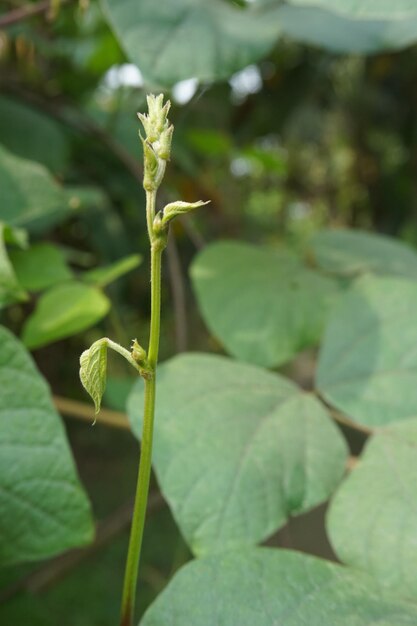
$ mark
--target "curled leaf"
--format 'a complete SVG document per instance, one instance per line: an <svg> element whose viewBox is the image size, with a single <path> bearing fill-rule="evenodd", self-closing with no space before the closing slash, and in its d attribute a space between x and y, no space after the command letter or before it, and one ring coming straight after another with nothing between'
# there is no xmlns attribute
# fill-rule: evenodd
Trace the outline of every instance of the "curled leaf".
<svg viewBox="0 0 417 626"><path fill-rule="evenodd" d="M164 225L170 222L174 218L179 215L186 214L192 210L208 204L211 201L199 201L192 203L181 201L175 201L177 202L170 203L166 205L163 211L163 215L162 222Z"/></svg>
<svg viewBox="0 0 417 626"><path fill-rule="evenodd" d="M106 383L107 357L108 338L101 338L92 344L89 349L84 351L80 357L80 379L83 386L94 402L95 406L95 413L99 413L102 397L105 391Z"/></svg>
<svg viewBox="0 0 417 626"><path fill-rule="evenodd" d="M106 337L104 337L95 342L86 350L80 355L80 379L83 386L94 402L96 415L100 410L101 402L106 386L107 360L107 349L110 348L125 358L144 378L148 378L152 375L147 366L146 357L146 353L136 340L133 339L132 352ZM143 360L140 359L144 356Z"/></svg>

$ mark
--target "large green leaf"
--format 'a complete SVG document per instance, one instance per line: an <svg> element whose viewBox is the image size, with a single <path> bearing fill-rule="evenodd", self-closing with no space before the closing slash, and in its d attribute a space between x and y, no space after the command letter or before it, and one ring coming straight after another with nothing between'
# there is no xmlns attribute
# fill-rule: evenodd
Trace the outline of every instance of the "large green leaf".
<svg viewBox="0 0 417 626"><path fill-rule="evenodd" d="M288 0L280 9L279 18L282 30L287 35L301 41L339 52L371 53L402 48L417 41L417 4L411 0Z"/></svg>
<svg viewBox="0 0 417 626"><path fill-rule="evenodd" d="M180 80L191 77L204 81L228 78L231 74L264 56L274 44L280 26L276 18L279 8L278 3L271 3L267 6L251 6L244 9L224 0L178 0L174 2L168 0L102 0L104 11L122 46L131 60L139 66L147 82L159 85L169 86Z"/></svg>
<svg viewBox="0 0 417 626"><path fill-rule="evenodd" d="M400 0L393 2L370 0L287 0L258 0L239 7L235 2L224 0L176 0L161 0L156 3L151 0L102 0L104 11L115 33L130 59L139 66L147 82L168 87L182 79L194 77L203 82L228 78L236 71L259 60L268 53L281 34L309 43L337 51L370 53L407 46L417 40L417 8L413 0Z"/></svg>
<svg viewBox="0 0 417 626"><path fill-rule="evenodd" d="M92 539L93 530L89 504L84 492L79 483L62 424L51 402L48 387L20 342L9 331L0 327L0 502L0 561L3 565L23 561L44 558L74 546L84 544Z"/></svg>
<svg viewBox="0 0 417 626"><path fill-rule="evenodd" d="M288 4L301 5L325 8L356 19L380 19L393 20L404 19L413 15L416 11L416 5L415 0L397 0L393 3L392 0L287 0Z"/></svg>
<svg viewBox="0 0 417 626"><path fill-rule="evenodd" d="M2 96L0 100L0 143L19 156L31 160L38 161L54 172L60 172L64 170L68 159L68 143L61 126L50 116L45 115L37 110L15 99Z"/></svg>
<svg viewBox="0 0 417 626"><path fill-rule="evenodd" d="M365 570L374 575L382 584L395 590L401 595L417 600L417 490L417 419L386 428L371 438L359 464L342 484L331 505L327 521L327 526L332 544L341 560L359 569Z"/></svg>
<svg viewBox="0 0 417 626"><path fill-rule="evenodd" d="M66 216L71 210L71 203L68 195L54 180L47 170L40 164L17 157L0 146L0 182L1 194L0 219L14 226L31 226L46 219L52 223L59 220L62 214Z"/></svg>
<svg viewBox="0 0 417 626"><path fill-rule="evenodd" d="M46 168L41 164L21 158L13 154L0 145L0 187L1 191L0 208L0 221L6 222L12 226L22 226L36 232L40 232L61 222L76 212L88 206L103 203L103 195L94 188L84 187L63 188L54 179Z"/></svg>
<svg viewBox="0 0 417 626"><path fill-rule="evenodd" d="M214 355L190 354L177 357L162 365L158 374L158 390L156 410L154 464L160 486L187 541L196 554L238 546L250 545L264 539L284 523L290 515L308 510L329 497L343 475L346 458L346 445L340 433L321 404L310 394L303 393L288 380L259 368ZM142 384L139 380L129 399L128 411L135 432L139 434L143 402Z"/></svg>
<svg viewBox="0 0 417 626"><path fill-rule="evenodd" d="M325 335L319 358L317 377L317 387L326 399L352 419L367 426L381 426L394 421L417 416L417 326L416 322L417 300L417 283L399 278L384 278L368 276L358 280L356 285L348 292L334 312Z"/></svg>
<svg viewBox="0 0 417 626"><path fill-rule="evenodd" d="M357 230L325 230L318 233L312 238L310 245L314 261L324 271L345 276L354 276L361 273L370 272L379 274L396 275L417 279L417 254L413 249L393 238Z"/></svg>
<svg viewBox="0 0 417 626"><path fill-rule="evenodd" d="M30 291L39 291L72 278L72 273L65 261L65 257L57 247L48 243L40 243L32 246L26 250L19 250L11 251L10 256L11 261L18 280L21 286Z"/></svg>
<svg viewBox="0 0 417 626"><path fill-rule="evenodd" d="M187 624L194 626L404 626L414 626L417 622L417 606L382 595L379 588L366 577L335 564L299 553L267 548L255 548L242 552L232 552L193 561L181 569L146 613L141 622L141 626L183 626Z"/></svg>
<svg viewBox="0 0 417 626"><path fill-rule="evenodd" d="M51 288L41 296L34 312L26 321L23 331L22 339L26 346L31 349L37 348L57 340L68 337L88 328L96 323L106 315L110 307L110 302L102 292L94 287L73 281L71 281Z"/></svg>
<svg viewBox="0 0 417 626"><path fill-rule="evenodd" d="M17 301L22 301L26 299L27 295L24 290L17 277L11 262L6 246L7 243L13 243L21 246L23 244L22 233L19 229L14 229L0 221L0 308Z"/></svg>
<svg viewBox="0 0 417 626"><path fill-rule="evenodd" d="M219 242L206 247L194 260L191 270L191 275L194 287L204 319L212 332L232 355L259 365L273 367L291 359L296 353L304 348L317 344L322 333L328 309L333 302L336 292L335 283L304 267L298 259L293 256L270 247L263 247L235 242Z"/></svg>

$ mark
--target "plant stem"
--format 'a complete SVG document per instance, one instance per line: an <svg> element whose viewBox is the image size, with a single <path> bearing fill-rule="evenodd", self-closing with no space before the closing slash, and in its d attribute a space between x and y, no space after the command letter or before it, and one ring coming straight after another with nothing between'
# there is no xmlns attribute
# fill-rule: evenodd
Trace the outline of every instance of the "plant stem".
<svg viewBox="0 0 417 626"><path fill-rule="evenodd" d="M120 626L133 626L135 599L138 571L146 512L151 470L153 431L155 400L156 369L159 347L160 325L161 277L161 259L163 247L158 240L154 238L152 230L155 202L155 192L147 192L147 214L149 234L151 243L151 319L148 355L148 364L151 374L150 378L144 380L145 388L143 422L140 459L135 501L124 581L122 601Z"/></svg>

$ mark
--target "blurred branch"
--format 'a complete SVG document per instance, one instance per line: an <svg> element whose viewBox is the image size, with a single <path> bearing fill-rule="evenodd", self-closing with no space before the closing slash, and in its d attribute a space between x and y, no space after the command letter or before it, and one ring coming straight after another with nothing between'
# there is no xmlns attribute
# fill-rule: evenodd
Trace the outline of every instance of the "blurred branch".
<svg viewBox="0 0 417 626"><path fill-rule="evenodd" d="M179 257L178 250L175 239L175 231L171 228L168 240L167 250L168 268L172 294L175 322L176 348L178 352L182 352L186 351L188 342L187 329L186 296L182 270Z"/></svg>
<svg viewBox="0 0 417 626"><path fill-rule="evenodd" d="M59 396L54 396L53 399L55 406L60 414L67 417L70 417L93 423L94 419L94 407L90 404L81 402ZM112 427L130 430L130 425L127 417L125 413L102 408L98 417L97 423L100 423Z"/></svg>
<svg viewBox="0 0 417 626"><path fill-rule="evenodd" d="M34 16L46 13L51 9L51 0L43 0L35 4L30 4L14 9L0 17L0 28L4 28ZM75 0L60 0L61 5L67 4Z"/></svg>
<svg viewBox="0 0 417 626"><path fill-rule="evenodd" d="M347 417L335 410L330 408L329 410L332 417L335 421L354 430L358 431L368 436L374 434L374 429L365 426L357 423L351 420Z"/></svg>
<svg viewBox="0 0 417 626"><path fill-rule="evenodd" d="M179 218L182 225L190 240L194 245L197 250L201 249L205 246L206 242L201 234L195 226L191 217L185 216L186 217Z"/></svg>

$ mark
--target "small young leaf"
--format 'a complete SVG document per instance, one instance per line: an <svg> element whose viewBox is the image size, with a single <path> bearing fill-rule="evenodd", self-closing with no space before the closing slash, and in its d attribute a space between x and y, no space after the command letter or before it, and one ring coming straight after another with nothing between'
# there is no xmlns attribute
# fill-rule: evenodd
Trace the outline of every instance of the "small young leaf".
<svg viewBox="0 0 417 626"><path fill-rule="evenodd" d="M80 359L80 379L83 386L94 402L96 415L100 411L101 400L105 390L106 384L107 358L108 338L102 338L93 343L90 347L81 354Z"/></svg>
<svg viewBox="0 0 417 626"><path fill-rule="evenodd" d="M165 224L169 223L172 219L179 215L186 214L192 210L208 204L211 201L199 201L192 203L181 201L175 201L177 202L170 203L165 206L163 213L162 223Z"/></svg>

